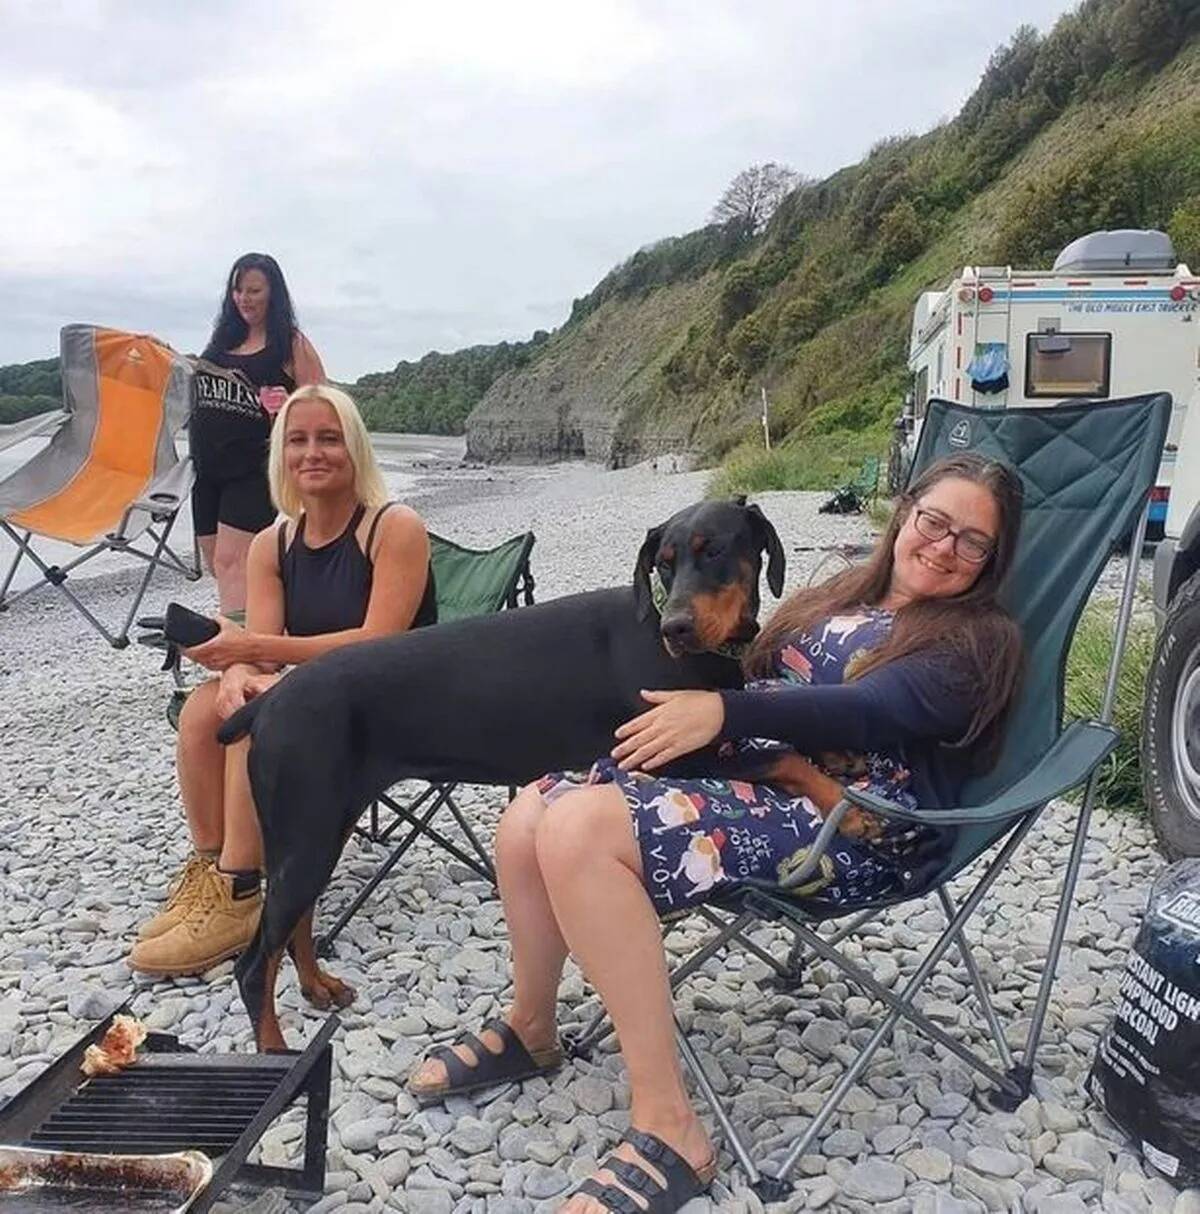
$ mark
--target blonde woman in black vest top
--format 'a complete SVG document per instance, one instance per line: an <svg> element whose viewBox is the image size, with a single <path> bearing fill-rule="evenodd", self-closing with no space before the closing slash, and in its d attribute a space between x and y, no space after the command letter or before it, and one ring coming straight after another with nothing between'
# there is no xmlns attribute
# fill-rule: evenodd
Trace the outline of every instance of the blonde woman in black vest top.
<svg viewBox="0 0 1200 1214"><path fill-rule="evenodd" d="M255 535L248 555L246 628L222 620L218 637L185 653L218 675L189 695L179 721L177 768L193 849L164 910L142 925L129 963L136 971L163 976L201 973L243 949L256 930L260 905L261 840L247 772L248 741L225 748L215 741L218 724L281 677L279 671L345 645L436 621L428 535L419 515L406 506L390 503L360 415L348 394L325 384L296 390L281 408L271 435L269 469L272 498L285 520Z"/></svg>

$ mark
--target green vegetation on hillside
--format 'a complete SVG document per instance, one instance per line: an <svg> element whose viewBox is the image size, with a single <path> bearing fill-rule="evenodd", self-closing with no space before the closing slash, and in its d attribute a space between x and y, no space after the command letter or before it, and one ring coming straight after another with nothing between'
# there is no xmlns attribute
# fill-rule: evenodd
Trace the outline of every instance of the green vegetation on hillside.
<svg viewBox="0 0 1200 1214"><path fill-rule="evenodd" d="M368 374L347 387L362 409L367 424L373 430L445 434L461 434L465 418L495 380L505 372L528 365L550 334L539 330L528 342L473 347L449 354L431 353L416 362L400 362L393 371ZM0 423L18 421L35 414L60 407L61 387L58 358L0 367Z"/></svg>
<svg viewBox="0 0 1200 1214"><path fill-rule="evenodd" d="M61 383L58 358L0 367L0 424L16 422L35 415L59 408L61 400Z"/></svg>
<svg viewBox="0 0 1200 1214"><path fill-rule="evenodd" d="M825 486L845 480L867 450L882 452L902 394L908 327L916 294L948 280L963 263L1046 266L1067 241L1091 229L1156 226L1170 231L1182 259L1200 260L1200 12L1185 0L1087 0L1043 38L1026 26L992 56L977 89L955 119L926 134L885 139L858 165L792 193L752 251L724 271L715 321L705 332L691 334L674 355L662 391L729 400L723 423L704 436L709 454L727 462L716 482L720 489ZM770 391L776 451L764 453L756 420L758 384Z"/></svg>
<svg viewBox="0 0 1200 1214"><path fill-rule="evenodd" d="M880 141L863 160L820 181L805 180L784 199L759 235L747 224L714 225L644 248L581 297L529 371L517 371L483 401L476 414L482 449L498 449L497 432L519 436L502 448L507 458L545 454L559 436L589 431L594 457L629 463L672 444L688 446L706 462L724 464L715 481L720 490L828 486L847 480L867 453L883 454L903 394L910 319L919 292L944 284L965 264L1046 266L1069 239L1102 227L1159 227L1170 231L1181 259L1200 264L1200 7L1192 0L1086 0L1044 36L1024 26L990 57L977 88L956 117L921 135L903 134ZM773 451L764 453L760 419L762 389L769 399Z"/></svg>
<svg viewBox="0 0 1200 1214"><path fill-rule="evenodd" d="M348 388L359 405L371 430L461 435L465 419L490 386L505 372L528 365L550 334L538 330L529 341L476 346L448 354L432 352L415 362L400 362L393 371L365 375Z"/></svg>

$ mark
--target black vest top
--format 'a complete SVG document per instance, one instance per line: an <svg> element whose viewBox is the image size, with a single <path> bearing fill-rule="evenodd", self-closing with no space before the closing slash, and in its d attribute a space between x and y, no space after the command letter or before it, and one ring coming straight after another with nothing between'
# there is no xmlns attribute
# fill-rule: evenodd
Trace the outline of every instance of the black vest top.
<svg viewBox="0 0 1200 1214"><path fill-rule="evenodd" d="M301 515L291 546L286 546L286 524L278 527L279 569L284 592L285 630L291 636L322 635L361 627L364 623L372 587L373 567L369 555L380 518L390 506L385 506L378 512L369 529L365 552L357 545L356 532L366 508L359 504L340 536L319 548L310 548L304 541L305 516ZM412 624L413 628L435 623L437 618L434 578L430 567L421 603Z"/></svg>
<svg viewBox="0 0 1200 1214"><path fill-rule="evenodd" d="M294 379L283 370L284 358L268 346L249 354L217 352L204 356L207 362L240 373L223 384L209 383L216 378L198 369L193 390L193 407L189 425L190 448L199 476L220 481L233 480L252 475L265 475L272 419L259 403L258 390L264 387L281 386L289 393L295 389Z"/></svg>
<svg viewBox="0 0 1200 1214"><path fill-rule="evenodd" d="M240 371L256 389L271 386L281 386L290 394L296 387L293 377L284 370L284 364L290 356L290 350L282 356L267 345L260 350L247 354L240 354L232 352L219 352L209 356L208 360L219 366Z"/></svg>

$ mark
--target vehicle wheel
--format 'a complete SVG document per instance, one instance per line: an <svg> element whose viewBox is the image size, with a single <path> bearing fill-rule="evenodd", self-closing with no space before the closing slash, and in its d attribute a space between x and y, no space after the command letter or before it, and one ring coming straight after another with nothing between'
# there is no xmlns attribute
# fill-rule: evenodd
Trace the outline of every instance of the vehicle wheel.
<svg viewBox="0 0 1200 1214"><path fill-rule="evenodd" d="M1154 831L1163 850L1170 859L1200 855L1200 572L1183 583L1171 604L1159 635L1148 675L1141 744L1143 788Z"/></svg>

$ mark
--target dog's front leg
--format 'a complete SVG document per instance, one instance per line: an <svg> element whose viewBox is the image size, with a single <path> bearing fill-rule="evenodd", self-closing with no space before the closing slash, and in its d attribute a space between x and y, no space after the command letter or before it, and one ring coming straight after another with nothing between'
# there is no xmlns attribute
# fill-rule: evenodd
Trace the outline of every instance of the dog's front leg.
<svg viewBox="0 0 1200 1214"><path fill-rule="evenodd" d="M793 796L806 796L824 819L843 798L844 786L802 756L793 752L786 752L772 762L764 778L765 782L781 787ZM849 837L874 841L880 837L883 823L874 815L853 806L846 813L839 824L839 832Z"/></svg>
<svg viewBox="0 0 1200 1214"><path fill-rule="evenodd" d="M288 951L296 967L301 992L310 1004L322 1010L328 1010L333 1007L345 1008L351 1005L355 997L354 989L329 973L322 970L317 959L313 934L314 911L310 908L300 920L288 945Z"/></svg>

